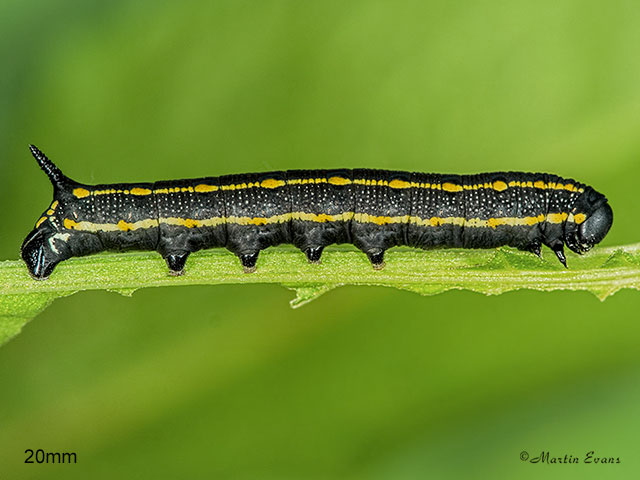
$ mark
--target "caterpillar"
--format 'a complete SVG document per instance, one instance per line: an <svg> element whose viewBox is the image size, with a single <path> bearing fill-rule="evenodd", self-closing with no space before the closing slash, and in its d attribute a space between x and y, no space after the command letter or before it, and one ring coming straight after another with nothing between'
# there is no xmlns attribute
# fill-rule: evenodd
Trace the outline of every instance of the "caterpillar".
<svg viewBox="0 0 640 480"><path fill-rule="evenodd" d="M375 270L384 267L384 252L391 247L401 245L424 249L444 247L491 248L506 245L541 255L542 244L551 248L566 268L564 245L580 255L604 239L611 226L614 216L605 196L586 185L550 174L514 172L500 172L471 175L449 175L366 169L336 170L295 170L130 184L85 185L71 180L35 146L30 145L30 151L53 185L54 199L22 244L21 255L32 277L39 280L48 278L58 263L67 259L108 250L156 250L165 259L171 275L181 275L189 254L202 249L224 247L238 256L245 272L255 272L259 252L270 246L288 243L300 248L311 263L319 263L324 247L336 243L351 243L366 254Z"/></svg>

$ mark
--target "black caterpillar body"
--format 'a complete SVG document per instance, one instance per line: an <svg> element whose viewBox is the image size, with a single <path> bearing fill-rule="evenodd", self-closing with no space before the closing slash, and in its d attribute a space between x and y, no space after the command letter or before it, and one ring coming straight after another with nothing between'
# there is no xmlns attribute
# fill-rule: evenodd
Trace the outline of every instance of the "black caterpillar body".
<svg viewBox="0 0 640 480"><path fill-rule="evenodd" d="M188 254L203 249L223 246L238 256L246 273L254 271L260 251L272 245L291 243L303 250L310 262L319 263L323 247L335 243L351 243L367 254L374 268L382 268L385 249L398 245L427 249L442 247L487 248L508 245L540 255L542 244L549 246L566 267L563 245L578 253L586 252L605 237L612 223L613 214L605 196L576 181L542 173L500 172L475 175L446 175L363 169L343 170L296 170L131 184L85 185L69 179L35 146L30 146L32 153L53 184L54 200L24 241L21 252L31 275L38 280L47 278L58 263L66 259L107 250L157 250L166 261L171 274L182 274Z"/></svg>

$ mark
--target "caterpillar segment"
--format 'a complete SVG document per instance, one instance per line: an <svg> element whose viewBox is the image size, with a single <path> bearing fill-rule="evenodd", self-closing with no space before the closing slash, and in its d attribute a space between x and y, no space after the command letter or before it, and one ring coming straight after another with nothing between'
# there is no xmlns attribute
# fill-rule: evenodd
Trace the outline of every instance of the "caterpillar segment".
<svg viewBox="0 0 640 480"><path fill-rule="evenodd" d="M492 248L507 245L541 256L542 245L549 247L566 268L564 246L581 255L603 239L611 227L614 216L605 196L590 187L572 180L545 173L500 172L471 175L447 175L364 169L279 171L141 183L86 185L71 180L35 146L29 146L32 154L53 185L53 200L23 242L21 252L30 274L37 280L46 279L60 262L72 257L87 255L107 250L155 250L164 258L171 275L183 275L189 254L204 249L225 247L237 256L244 271L250 273L256 270L260 251L278 244L293 244L303 252L310 263L319 264L325 246L350 242L367 255L374 269L383 269L386 249L402 245L423 249L442 248Z"/></svg>

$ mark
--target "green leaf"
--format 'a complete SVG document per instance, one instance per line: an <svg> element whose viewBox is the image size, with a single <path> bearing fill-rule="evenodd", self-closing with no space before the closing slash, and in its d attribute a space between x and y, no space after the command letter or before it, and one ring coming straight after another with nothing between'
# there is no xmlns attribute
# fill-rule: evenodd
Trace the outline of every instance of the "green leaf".
<svg viewBox="0 0 640 480"><path fill-rule="evenodd" d="M585 256L569 255L569 269L564 269L550 252L545 259L509 248L490 250L465 250L459 249L424 251L397 249L387 252L387 266L382 270L374 271L363 254L354 250L340 249L325 252L322 265L310 265L298 250L288 247L269 249L261 254L257 273L244 275L236 257L224 250L211 250L194 254L189 260L186 273L179 277L169 276L163 260L156 254L147 252L108 254L72 259L62 263L47 281L35 281L29 276L23 263L19 261L0 262L0 345L18 334L23 326L55 299L80 291L102 289L130 296L139 288L175 285L205 285L255 283L276 283L296 291L296 296L291 302L292 307L297 308L342 285L369 285L393 287L425 295L432 295L453 289L465 289L489 295L521 289L546 290L587 290L602 300L623 288L640 289L640 243L621 247L595 249Z"/></svg>

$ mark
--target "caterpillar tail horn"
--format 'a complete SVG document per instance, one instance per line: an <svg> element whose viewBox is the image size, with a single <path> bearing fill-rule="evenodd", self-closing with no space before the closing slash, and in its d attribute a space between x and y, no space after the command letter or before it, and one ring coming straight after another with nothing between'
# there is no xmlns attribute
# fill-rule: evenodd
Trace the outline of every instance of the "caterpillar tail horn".
<svg viewBox="0 0 640 480"><path fill-rule="evenodd" d="M76 183L64 175L58 167L40 150L34 145L30 143L29 149L41 168L47 175L55 189L64 189L67 185Z"/></svg>

